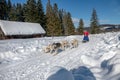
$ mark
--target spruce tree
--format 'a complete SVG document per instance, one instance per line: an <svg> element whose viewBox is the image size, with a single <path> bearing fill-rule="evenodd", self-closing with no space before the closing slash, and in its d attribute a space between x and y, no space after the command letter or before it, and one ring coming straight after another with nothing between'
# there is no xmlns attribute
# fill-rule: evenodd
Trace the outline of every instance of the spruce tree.
<svg viewBox="0 0 120 80"><path fill-rule="evenodd" d="M38 14L37 23L41 23L40 24L44 29L45 31L46 29L46 19L43 8L41 1L42 0L38 0L37 3L37 14L38 12L37 16Z"/></svg>
<svg viewBox="0 0 120 80"><path fill-rule="evenodd" d="M68 26L67 27L69 28L67 29L68 31L68 35L72 35L75 34L75 29L74 25L72 21L71 15L68 11L67 15L68 17L67 18L68 24L67 22Z"/></svg>
<svg viewBox="0 0 120 80"><path fill-rule="evenodd" d="M53 27L53 18L54 18L53 14L53 10L51 4L50 5L50 0L48 0L46 7L46 15L47 21L46 19L47 32L48 37L49 36L53 36L54 29L53 31L54 28Z"/></svg>
<svg viewBox="0 0 120 80"><path fill-rule="evenodd" d="M61 22L59 16L58 8L56 2L53 6L53 8L51 4L50 5L50 0L48 0L47 6L46 9L47 25L46 23L47 27L47 35L50 36L58 36L62 35L62 27Z"/></svg>
<svg viewBox="0 0 120 80"><path fill-rule="evenodd" d="M62 24L61 23L59 14L57 4L55 3L53 7L53 11L54 15L53 13L55 21L53 22L54 24L55 31L54 32L56 36L61 36L62 34Z"/></svg>
<svg viewBox="0 0 120 80"><path fill-rule="evenodd" d="M25 5L24 16L26 22L37 22L37 18L38 18L36 4L36 0L27 0L27 4Z"/></svg>
<svg viewBox="0 0 120 80"><path fill-rule="evenodd" d="M82 19L80 19L78 28L78 32L81 36L83 33L84 27L84 23Z"/></svg>
<svg viewBox="0 0 120 80"><path fill-rule="evenodd" d="M62 21L64 30L64 35L68 35L68 22L67 24L68 20L67 19L68 15L67 17L67 12L65 10L63 13L63 23Z"/></svg>
<svg viewBox="0 0 120 80"><path fill-rule="evenodd" d="M71 35L75 34L75 28L71 18L71 14L69 12L65 12L64 10L63 21L64 29L65 35Z"/></svg>
<svg viewBox="0 0 120 80"><path fill-rule="evenodd" d="M4 0L1 0L0 3L0 19L4 19Z"/></svg>
<svg viewBox="0 0 120 80"><path fill-rule="evenodd" d="M7 5L6 0L0 0L0 19L5 20L6 20L7 16Z"/></svg>
<svg viewBox="0 0 120 80"><path fill-rule="evenodd" d="M8 0L7 7L7 19L10 20L9 16L12 6L11 0Z"/></svg>
<svg viewBox="0 0 120 80"><path fill-rule="evenodd" d="M9 15L9 20L12 21L17 21L17 17L16 10L16 5L14 3L12 7L11 7L8 17Z"/></svg>
<svg viewBox="0 0 120 80"><path fill-rule="evenodd" d="M56 17L60 18L59 14L58 7L56 3L54 3L53 9L55 16L58 16Z"/></svg>
<svg viewBox="0 0 120 80"><path fill-rule="evenodd" d="M11 0L8 0L8 10L9 12L12 6Z"/></svg>
<svg viewBox="0 0 120 80"><path fill-rule="evenodd" d="M91 34L99 33L100 28L99 30L99 24L96 11L97 10L93 9L92 16L90 21L91 23L90 24Z"/></svg>
<svg viewBox="0 0 120 80"><path fill-rule="evenodd" d="M63 36L64 34L64 27L63 20L63 16L64 12L63 9L60 9L59 12L59 17L61 25L62 33Z"/></svg>
<svg viewBox="0 0 120 80"><path fill-rule="evenodd" d="M22 21L23 22L24 21L23 14L23 8L21 4L19 3L17 3L16 10L17 21Z"/></svg>

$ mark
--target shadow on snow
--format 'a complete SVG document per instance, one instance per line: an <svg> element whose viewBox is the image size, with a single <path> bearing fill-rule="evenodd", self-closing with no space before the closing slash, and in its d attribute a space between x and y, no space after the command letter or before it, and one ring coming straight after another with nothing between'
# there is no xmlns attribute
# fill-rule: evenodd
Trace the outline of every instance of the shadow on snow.
<svg viewBox="0 0 120 80"><path fill-rule="evenodd" d="M74 77L74 80L96 80L96 79L93 74L88 68L84 66L81 66L76 69L72 69L71 71Z"/></svg>

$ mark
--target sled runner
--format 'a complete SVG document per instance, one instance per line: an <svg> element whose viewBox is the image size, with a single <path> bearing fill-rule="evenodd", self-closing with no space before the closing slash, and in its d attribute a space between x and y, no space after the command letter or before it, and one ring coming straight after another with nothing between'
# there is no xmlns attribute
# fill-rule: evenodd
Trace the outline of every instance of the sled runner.
<svg viewBox="0 0 120 80"><path fill-rule="evenodd" d="M84 40L83 39L82 43L85 43L90 41Z"/></svg>
<svg viewBox="0 0 120 80"><path fill-rule="evenodd" d="M86 43L88 41L84 40L83 39L82 43Z"/></svg>

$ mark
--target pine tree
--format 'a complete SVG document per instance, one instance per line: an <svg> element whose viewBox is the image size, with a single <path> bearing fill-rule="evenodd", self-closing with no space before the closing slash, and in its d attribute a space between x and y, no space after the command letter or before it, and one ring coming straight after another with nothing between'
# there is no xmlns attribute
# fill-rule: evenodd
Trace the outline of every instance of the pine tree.
<svg viewBox="0 0 120 80"><path fill-rule="evenodd" d="M26 12L26 6L25 2L22 6L23 16L23 22L25 22L25 20L26 16L25 18Z"/></svg>
<svg viewBox="0 0 120 80"><path fill-rule="evenodd" d="M53 28L54 30L53 25L53 20L54 16L53 15L53 11L52 7L50 3L50 0L48 0L46 8L46 15L47 21L46 19L47 23L46 21L47 31L47 35L49 36L53 36L53 33L54 32Z"/></svg>
<svg viewBox="0 0 120 80"><path fill-rule="evenodd" d="M91 29L91 32L92 34L99 33L100 28L99 30L99 24L96 11L97 10L93 9L91 21L90 25Z"/></svg>
<svg viewBox="0 0 120 80"><path fill-rule="evenodd" d="M0 0L0 19L4 20L8 17L6 16L7 14L7 5L6 0Z"/></svg>
<svg viewBox="0 0 120 80"><path fill-rule="evenodd" d="M82 19L80 19L78 28L78 32L81 36L83 33L84 27L84 23Z"/></svg>
<svg viewBox="0 0 120 80"><path fill-rule="evenodd" d="M26 22L37 22L38 15L37 14L36 1L34 0L27 0L27 4L25 5L24 16Z"/></svg>
<svg viewBox="0 0 120 80"><path fill-rule="evenodd" d="M64 12L63 9L60 9L59 12L59 17L61 25L62 33L63 36L64 34L64 27L63 20L63 16Z"/></svg>
<svg viewBox="0 0 120 80"><path fill-rule="evenodd" d="M12 6L11 0L8 0L7 7L7 19L10 20L9 17L9 16Z"/></svg>
<svg viewBox="0 0 120 80"><path fill-rule="evenodd" d="M65 12L64 11L63 22L65 35L71 35L75 34L75 28L71 18L71 15L68 11L67 13Z"/></svg>
<svg viewBox="0 0 120 80"><path fill-rule="evenodd" d="M0 19L4 19L4 0L1 0L0 3Z"/></svg>
<svg viewBox="0 0 120 80"><path fill-rule="evenodd" d="M37 22L40 23L42 27L46 30L46 19L43 8L41 1L42 0L38 0L37 3L37 9L38 15Z"/></svg>
<svg viewBox="0 0 120 80"><path fill-rule="evenodd" d="M8 0L8 10L9 12L12 6L11 0Z"/></svg>
<svg viewBox="0 0 120 80"><path fill-rule="evenodd" d="M53 7L51 6L50 1L51 0L48 0L47 6L46 9L47 25L47 35L50 36L58 36L62 35L62 27L59 16L58 8L56 2Z"/></svg>
<svg viewBox="0 0 120 80"><path fill-rule="evenodd" d="M56 17L60 18L58 10L58 7L56 3L54 3L53 9L55 16L58 16Z"/></svg>
<svg viewBox="0 0 120 80"><path fill-rule="evenodd" d="M68 23L67 16L68 18L66 11L64 11L63 14L63 23L62 21L64 30L64 35L68 35L68 25L67 21Z"/></svg>
<svg viewBox="0 0 120 80"><path fill-rule="evenodd" d="M9 20L12 21L17 21L16 9L16 5L14 3L12 7L11 7L8 17L9 15Z"/></svg>
<svg viewBox="0 0 120 80"><path fill-rule="evenodd" d="M61 23L59 14L57 4L55 3L53 7L53 11L54 15L53 13L55 21L53 22L54 24L55 31L54 31L56 36L61 36L62 34L62 24Z"/></svg>
<svg viewBox="0 0 120 80"><path fill-rule="evenodd" d="M71 15L68 11L68 35L74 35L75 33L75 29L74 25L72 21Z"/></svg>
<svg viewBox="0 0 120 80"><path fill-rule="evenodd" d="M19 3L17 3L16 12L17 21L22 21L23 22L24 21L23 14L23 8L21 4Z"/></svg>

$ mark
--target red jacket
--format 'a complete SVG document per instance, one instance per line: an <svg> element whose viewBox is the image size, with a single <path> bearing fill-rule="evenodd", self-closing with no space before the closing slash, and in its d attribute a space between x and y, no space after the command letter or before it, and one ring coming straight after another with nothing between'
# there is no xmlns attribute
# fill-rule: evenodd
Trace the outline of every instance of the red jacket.
<svg viewBox="0 0 120 80"><path fill-rule="evenodd" d="M84 36L88 36L89 34L89 32L85 31L84 32Z"/></svg>

